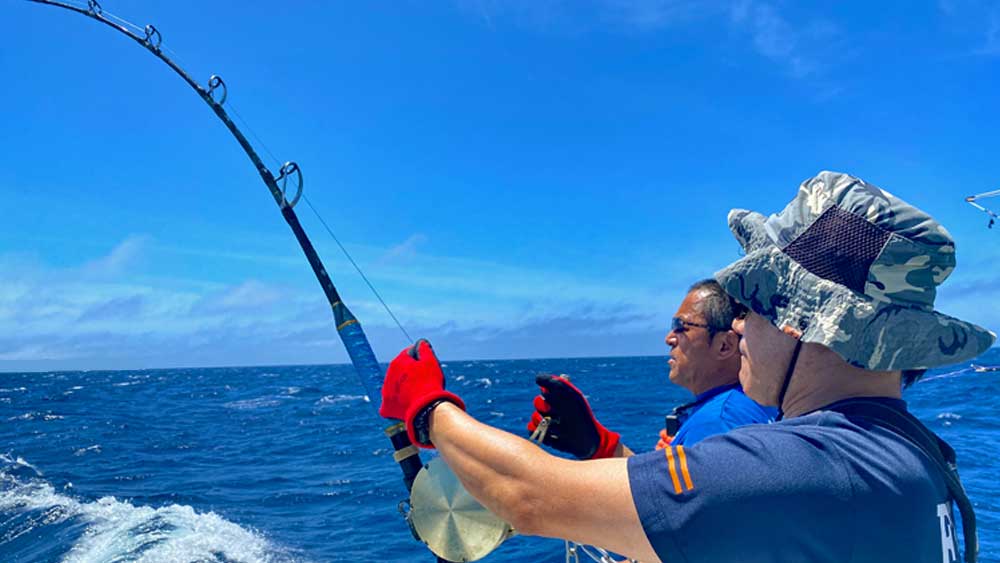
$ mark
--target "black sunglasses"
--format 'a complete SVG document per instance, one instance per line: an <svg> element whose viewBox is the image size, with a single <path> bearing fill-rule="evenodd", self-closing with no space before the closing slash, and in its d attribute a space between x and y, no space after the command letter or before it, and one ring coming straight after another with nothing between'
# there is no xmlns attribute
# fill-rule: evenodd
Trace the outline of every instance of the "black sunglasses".
<svg viewBox="0 0 1000 563"><path fill-rule="evenodd" d="M679 334L687 331L689 327L695 327L708 329L710 331L714 330L712 326L708 324L699 323L687 321L677 317L673 317L671 321L671 331Z"/></svg>

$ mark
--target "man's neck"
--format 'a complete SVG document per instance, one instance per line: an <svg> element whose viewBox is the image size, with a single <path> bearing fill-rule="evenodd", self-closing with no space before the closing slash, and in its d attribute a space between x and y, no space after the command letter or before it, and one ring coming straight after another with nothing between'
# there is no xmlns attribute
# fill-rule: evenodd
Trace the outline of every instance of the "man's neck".
<svg viewBox="0 0 1000 563"><path fill-rule="evenodd" d="M813 344L806 344L803 348L791 379L782 409L788 418L808 413L841 400L860 397L880 397L901 398L901 371L878 372L861 369L848 364L828 348Z"/></svg>
<svg viewBox="0 0 1000 563"><path fill-rule="evenodd" d="M737 374L727 375L716 374L715 376L710 376L699 380L700 386L688 389L696 396L700 396L707 392L724 386L735 385L739 384L738 373Z"/></svg>

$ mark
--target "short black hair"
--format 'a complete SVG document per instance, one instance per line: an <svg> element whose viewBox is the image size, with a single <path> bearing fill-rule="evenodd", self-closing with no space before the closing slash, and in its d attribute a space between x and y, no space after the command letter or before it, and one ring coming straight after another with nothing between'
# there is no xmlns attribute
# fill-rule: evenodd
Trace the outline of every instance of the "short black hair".
<svg viewBox="0 0 1000 563"><path fill-rule="evenodd" d="M729 296L715 279L707 278L698 281L691 285L687 292L701 291L706 293L700 304L700 311L705 318L705 322L709 325L708 330L711 337L717 333L731 330L733 319L745 314L747 308Z"/></svg>

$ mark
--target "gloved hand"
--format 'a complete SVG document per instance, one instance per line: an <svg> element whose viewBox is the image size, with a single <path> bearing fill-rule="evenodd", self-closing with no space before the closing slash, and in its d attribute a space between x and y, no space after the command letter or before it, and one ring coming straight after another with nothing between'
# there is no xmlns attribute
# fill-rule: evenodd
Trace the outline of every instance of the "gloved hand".
<svg viewBox="0 0 1000 563"><path fill-rule="evenodd" d="M536 383L541 387L541 394L534 399L535 410L528 425L529 432L534 432L543 418L547 416L551 418L548 429L543 439L543 443L557 449L571 454L580 459L593 459L613 457L620 442L620 434L608 430L596 420L589 405L582 392L565 377L545 374L536 376Z"/></svg>
<svg viewBox="0 0 1000 563"><path fill-rule="evenodd" d="M430 344L426 339L419 339L415 345L405 349L391 362L387 371L382 389L382 402L379 413L383 417L405 421L410 440L415 445L426 448L433 448L429 441L427 413L425 410L443 401L452 402L464 410L464 402L456 395L444 390L444 374Z"/></svg>
<svg viewBox="0 0 1000 563"><path fill-rule="evenodd" d="M660 450L664 449L670 445L672 441L673 437L667 433L666 429L661 429L659 435L659 439L655 447L656 450Z"/></svg>

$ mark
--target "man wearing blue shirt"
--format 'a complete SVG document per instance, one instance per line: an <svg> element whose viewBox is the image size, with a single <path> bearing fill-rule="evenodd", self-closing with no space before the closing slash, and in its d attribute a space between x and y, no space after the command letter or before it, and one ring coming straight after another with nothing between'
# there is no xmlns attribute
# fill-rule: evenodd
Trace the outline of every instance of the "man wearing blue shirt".
<svg viewBox="0 0 1000 563"><path fill-rule="evenodd" d="M955 268L955 244L948 231L929 215L876 186L846 174L825 171L801 184L797 195L781 212L768 216L744 210L731 211L728 224L746 254L715 275L722 287L751 311L732 325L742 335L740 381L749 398L780 408L782 421L744 426L688 446L675 446L623 459L569 460L552 456L526 440L477 421L465 412L461 399L444 389L444 374L428 342L421 341L391 362L382 391L382 416L404 420L413 443L435 448L471 495L522 533L592 544L644 561L844 562L975 563L978 549L974 511L957 475L954 451L907 412L900 388L915 382L926 369L967 361L988 349L996 339L990 331L934 310L935 290ZM960 512L965 557L959 549L954 507Z"/></svg>
<svg viewBox="0 0 1000 563"><path fill-rule="evenodd" d="M671 382L688 390L695 395L695 399L674 409L666 418L666 428L661 431L657 450L669 445L691 445L705 438L743 425L771 422L776 414L776 409L762 407L744 394L739 383L740 364L739 337L732 329L732 321L746 312L746 308L730 297L714 279L704 279L692 285L674 315L664 342L670 347L669 378ZM528 425L528 431L545 444L583 459L629 456L633 452L621 443L619 433L609 430L598 422L582 392L565 377L545 374L535 378L542 391L534 400L535 410ZM544 419L547 424L538 429Z"/></svg>
<svg viewBox="0 0 1000 563"><path fill-rule="evenodd" d="M667 418L667 425L656 448L661 449L667 445L692 445L705 438L743 425L771 422L777 413L772 407L762 407L744 394L739 381L740 360L739 337L732 329L733 320L746 314L746 308L728 295L714 279L706 279L693 284L675 314L665 342L671 348L669 377L672 382L692 392L696 396L693 401L675 408Z"/></svg>

